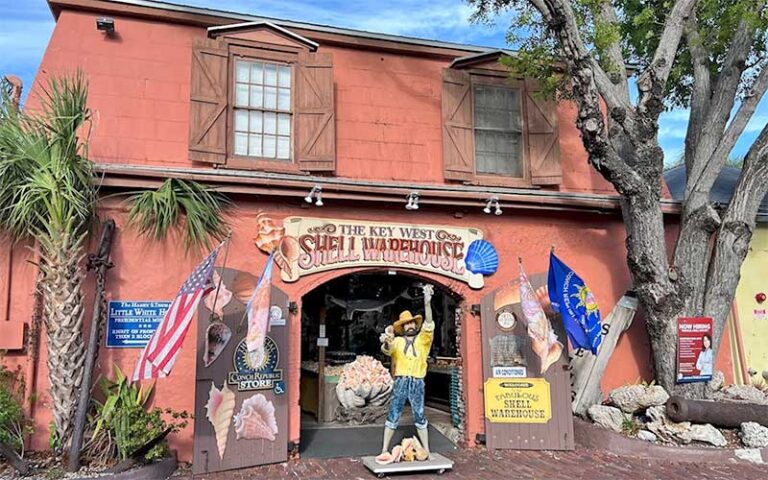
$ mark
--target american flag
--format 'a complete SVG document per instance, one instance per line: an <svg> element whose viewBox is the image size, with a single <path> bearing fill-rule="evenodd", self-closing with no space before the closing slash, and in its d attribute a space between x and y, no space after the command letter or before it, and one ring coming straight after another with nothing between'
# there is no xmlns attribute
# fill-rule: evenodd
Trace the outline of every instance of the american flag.
<svg viewBox="0 0 768 480"><path fill-rule="evenodd" d="M218 246L197 267L191 275L184 283L155 331L139 357L133 376L133 381L169 376L170 373L197 308L200 301L205 294L212 290L213 286L211 280L215 262L221 246Z"/></svg>

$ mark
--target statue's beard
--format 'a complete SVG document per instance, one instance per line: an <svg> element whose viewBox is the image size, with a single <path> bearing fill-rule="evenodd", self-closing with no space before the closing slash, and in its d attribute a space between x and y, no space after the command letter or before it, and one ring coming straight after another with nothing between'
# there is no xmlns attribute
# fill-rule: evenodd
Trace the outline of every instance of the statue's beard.
<svg viewBox="0 0 768 480"><path fill-rule="evenodd" d="M414 336L418 333L418 329L414 328L409 328L405 330L405 335L408 336Z"/></svg>

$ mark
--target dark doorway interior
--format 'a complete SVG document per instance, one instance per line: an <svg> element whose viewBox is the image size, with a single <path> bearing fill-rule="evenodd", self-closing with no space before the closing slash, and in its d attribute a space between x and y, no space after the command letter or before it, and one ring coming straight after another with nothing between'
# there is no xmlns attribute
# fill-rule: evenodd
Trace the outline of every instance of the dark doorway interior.
<svg viewBox="0 0 768 480"><path fill-rule="evenodd" d="M370 356L380 361L387 370L391 368L389 357L380 352L379 336L404 309L424 316L423 279L400 273L377 272L346 275L322 285L302 298L302 332L301 399L302 417L301 450L311 457L313 451L323 457L333 454L324 447L319 449L309 444L326 437L315 430L349 428L349 424L339 422L336 413L338 406L335 390L335 383L345 364L353 361L360 355ZM428 418L437 428L442 422L446 428L451 428L451 386L455 368L459 365L456 329L456 310L459 302L451 293L435 285L431 306L436 326L429 362L426 396ZM384 424L384 418L354 426L354 428ZM411 415L404 415L401 425L407 430ZM377 440L371 443L371 448L378 448L379 429L375 427ZM318 341L318 337L327 338L327 346ZM321 362L323 374L320 382Z"/></svg>

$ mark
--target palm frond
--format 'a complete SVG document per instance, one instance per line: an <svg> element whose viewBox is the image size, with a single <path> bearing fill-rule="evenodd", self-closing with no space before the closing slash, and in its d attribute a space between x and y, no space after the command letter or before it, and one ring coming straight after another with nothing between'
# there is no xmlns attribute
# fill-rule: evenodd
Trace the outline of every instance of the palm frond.
<svg viewBox="0 0 768 480"><path fill-rule="evenodd" d="M222 240L228 234L229 226L225 212L232 207L232 202L224 195L196 182L177 179L168 179L156 190L131 193L127 200L131 205L127 222L137 229L139 233L157 240L164 239L171 231L178 231L182 233L187 250L211 247L212 239Z"/></svg>
<svg viewBox="0 0 768 480"><path fill-rule="evenodd" d="M82 74L52 78L41 95L41 109L32 115L20 111L13 105L7 89L0 89L0 228L7 230L16 238L27 236L35 237L49 229L69 227L84 232L94 217L97 195L93 180L92 164L87 158L87 137L81 138L90 119L90 112L86 106L87 84Z"/></svg>

